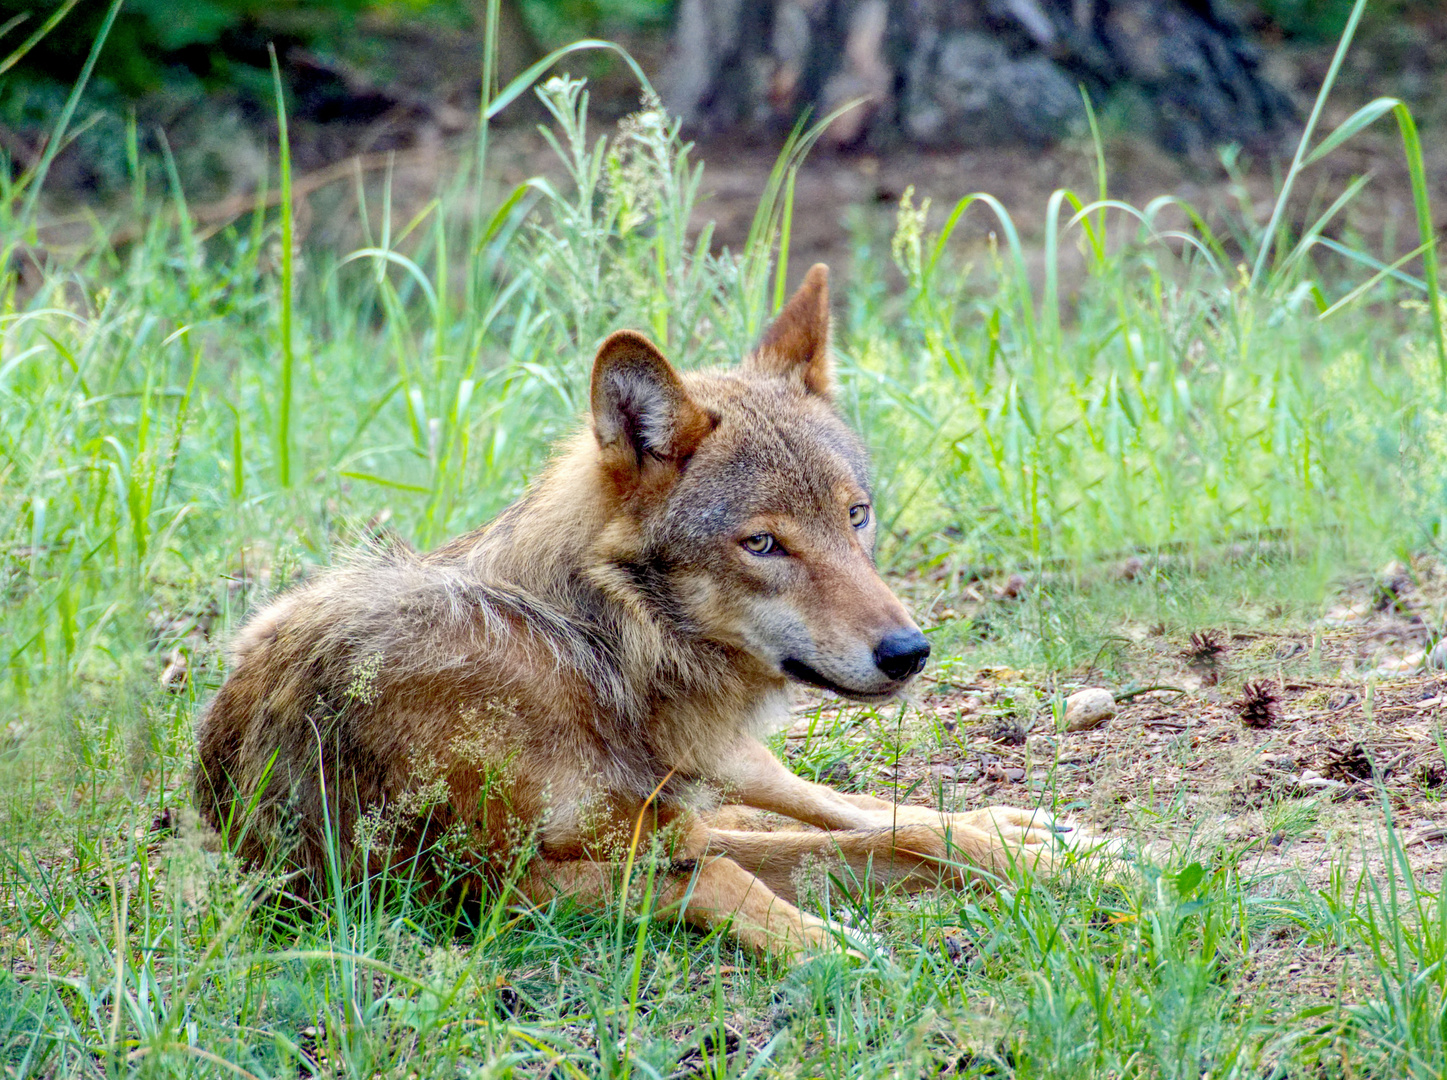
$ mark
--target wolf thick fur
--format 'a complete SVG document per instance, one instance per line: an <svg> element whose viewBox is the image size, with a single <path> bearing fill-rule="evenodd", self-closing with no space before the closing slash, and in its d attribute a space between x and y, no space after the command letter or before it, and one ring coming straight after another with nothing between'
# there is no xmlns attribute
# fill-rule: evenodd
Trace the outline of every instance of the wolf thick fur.
<svg viewBox="0 0 1447 1080"><path fill-rule="evenodd" d="M593 367L591 418L528 494L488 525L429 554L382 545L278 598L244 625L234 645L229 676L200 721L195 789L200 811L251 859L290 862L314 884L326 879L329 835L349 879L418 857L426 875L479 873L539 904L562 892L602 901L637 830L668 853L658 896L702 927L732 919L733 932L755 949L792 949L830 941L830 927L795 907L803 867L830 862L909 888L967 880L970 866L997 871L1013 863L1049 864L1052 825L1042 813L996 808L956 816L838 792L793 776L759 739L787 718L791 682L809 682L864 701L895 696L921 667L929 646L873 567L874 528L864 447L833 409L826 269L816 265L754 353L735 369L677 373L645 338L623 330L603 343ZM758 831L756 810L782 814L812 829Z"/></svg>

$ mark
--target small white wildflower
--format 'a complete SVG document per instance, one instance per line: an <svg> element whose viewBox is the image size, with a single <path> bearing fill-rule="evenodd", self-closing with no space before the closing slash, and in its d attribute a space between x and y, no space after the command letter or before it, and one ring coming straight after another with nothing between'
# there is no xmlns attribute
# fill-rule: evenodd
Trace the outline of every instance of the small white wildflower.
<svg viewBox="0 0 1447 1080"><path fill-rule="evenodd" d="M922 245L931 199L925 198L917 208L913 204L914 186L909 184L901 197L897 217L896 230L891 242L891 251L894 261L912 284L917 283L922 275Z"/></svg>
<svg viewBox="0 0 1447 1080"><path fill-rule="evenodd" d="M374 652L365 657L353 670L352 679L344 692L346 699L366 705L375 701L378 693L376 685L381 666L382 656L381 652Z"/></svg>

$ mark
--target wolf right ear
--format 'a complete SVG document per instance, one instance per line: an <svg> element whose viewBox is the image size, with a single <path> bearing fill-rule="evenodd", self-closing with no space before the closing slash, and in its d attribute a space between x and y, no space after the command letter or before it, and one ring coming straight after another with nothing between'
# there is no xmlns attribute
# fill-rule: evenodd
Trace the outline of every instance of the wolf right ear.
<svg viewBox="0 0 1447 1080"><path fill-rule="evenodd" d="M745 361L745 369L749 372L797 381L807 392L832 400L834 392L833 364L829 346L830 326L828 280L828 266L819 262L811 267L800 286L764 334L757 349Z"/></svg>
<svg viewBox="0 0 1447 1080"><path fill-rule="evenodd" d="M601 346L594 363L591 384L591 406L595 436L603 453L618 452L622 463L641 471L646 457L682 465L714 427L718 419L691 399L675 369L648 339L634 331L622 330L610 335Z"/></svg>

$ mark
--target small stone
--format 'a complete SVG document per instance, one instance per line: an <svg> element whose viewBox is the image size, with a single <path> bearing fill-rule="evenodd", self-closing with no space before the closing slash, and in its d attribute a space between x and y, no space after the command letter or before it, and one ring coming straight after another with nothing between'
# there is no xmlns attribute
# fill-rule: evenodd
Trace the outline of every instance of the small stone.
<svg viewBox="0 0 1447 1080"><path fill-rule="evenodd" d="M167 664L160 677L160 684L164 689L178 693L184 690L189 674L189 664L185 653L178 647L171 652L168 658Z"/></svg>
<svg viewBox="0 0 1447 1080"><path fill-rule="evenodd" d="M996 592L996 599L1001 600L1014 600L1019 598L1028 587L1028 581L1023 575L1016 573L1010 576Z"/></svg>
<svg viewBox="0 0 1447 1080"><path fill-rule="evenodd" d="M1117 707L1113 694L1102 688L1088 688L1076 692L1066 699L1064 715L1065 731L1072 732L1091 730L1100 726L1116 714Z"/></svg>
<svg viewBox="0 0 1447 1080"><path fill-rule="evenodd" d="M1299 788L1303 789L1312 790L1343 791L1349 787L1347 783L1319 776L1309 776L1304 772L1297 782Z"/></svg>
<svg viewBox="0 0 1447 1080"><path fill-rule="evenodd" d="M1447 637L1436 644L1428 655L1426 664L1428 668L1435 670L1447 670Z"/></svg>
<svg viewBox="0 0 1447 1080"><path fill-rule="evenodd" d="M1338 626L1349 625L1360 621L1370 614L1370 606L1362 604L1335 607L1328 611L1324 617L1323 622L1329 626Z"/></svg>
<svg viewBox="0 0 1447 1080"><path fill-rule="evenodd" d="M1422 667L1427 660L1426 654L1420 649L1404 656L1398 657L1388 657L1373 670L1373 674L1380 678L1393 678L1412 674Z"/></svg>
<svg viewBox="0 0 1447 1080"><path fill-rule="evenodd" d="M1116 566L1116 576L1120 579L1126 581L1134 581L1141 573L1145 565L1142 559L1137 556L1131 556Z"/></svg>

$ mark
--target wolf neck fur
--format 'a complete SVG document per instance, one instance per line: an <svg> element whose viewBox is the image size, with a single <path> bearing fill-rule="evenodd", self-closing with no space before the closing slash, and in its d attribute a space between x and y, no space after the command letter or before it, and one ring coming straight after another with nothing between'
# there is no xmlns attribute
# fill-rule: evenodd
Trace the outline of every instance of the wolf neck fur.
<svg viewBox="0 0 1447 1080"><path fill-rule="evenodd" d="M645 554L641 549L641 523L628 499L620 499L599 461L593 434L586 429L578 433L529 492L482 529L438 551L435 557L463 554L466 571L485 585L502 586L556 612L586 613L577 630L602 642L636 710L674 721L654 729L672 745L658 748L673 758L695 759L704 755L705 747L768 726L786 698L786 679L742 651L696 634L686 621L640 589L635 571ZM700 716L691 703L699 699L711 702L713 716ZM636 715L617 719L640 724L645 717ZM717 710L723 700L734 707Z"/></svg>

